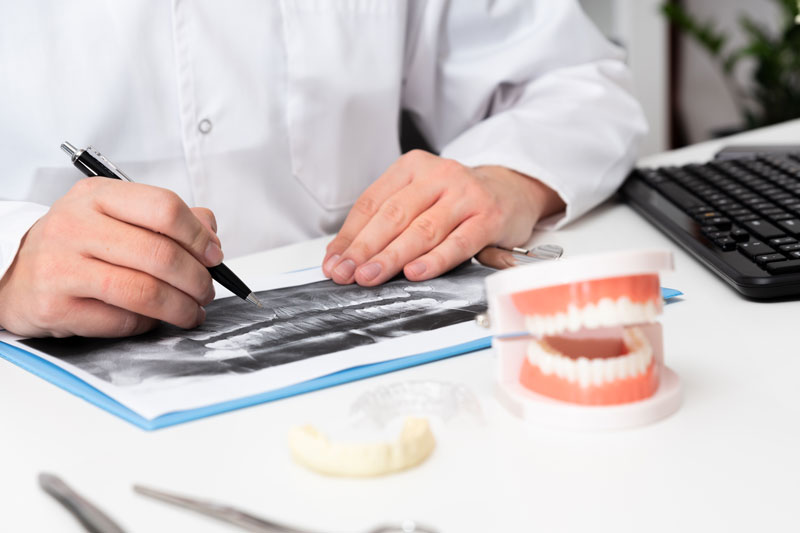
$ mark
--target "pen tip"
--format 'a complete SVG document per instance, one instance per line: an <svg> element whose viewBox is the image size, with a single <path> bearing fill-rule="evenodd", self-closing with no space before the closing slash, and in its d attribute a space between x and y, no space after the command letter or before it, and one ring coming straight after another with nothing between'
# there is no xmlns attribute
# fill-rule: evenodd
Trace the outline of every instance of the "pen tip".
<svg viewBox="0 0 800 533"><path fill-rule="evenodd" d="M250 292L246 298L246 300L252 303L260 308L263 308L263 305L261 303L254 294L254 293Z"/></svg>

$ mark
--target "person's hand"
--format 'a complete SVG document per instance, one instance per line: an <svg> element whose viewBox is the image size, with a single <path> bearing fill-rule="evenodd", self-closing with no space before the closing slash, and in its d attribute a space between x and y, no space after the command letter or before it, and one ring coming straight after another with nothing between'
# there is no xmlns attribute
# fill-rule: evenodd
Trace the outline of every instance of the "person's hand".
<svg viewBox="0 0 800 533"><path fill-rule="evenodd" d="M489 245L508 247L521 245L528 240L538 219L563 209L564 204L556 193L537 180L502 167L485 167L473 168L421 151L412 151L402 156L361 195L348 215L341 230L328 246L323 263L323 273L339 284L357 283L366 286L373 286L389 280L402 270L409 280L416 281L433 278L455 267Z"/></svg>
<svg viewBox="0 0 800 533"><path fill-rule="evenodd" d="M203 322L205 313L202 307L214 299L214 291L210 275L205 267L219 264L223 257L213 214L207 209L190 209L177 195L165 189L104 178L87 178L79 182L30 228L24 239L13 264L0 281L0 326L21 336L68 336L72 335L110 337L138 334L152 328L161 320L185 328L191 328Z"/></svg>

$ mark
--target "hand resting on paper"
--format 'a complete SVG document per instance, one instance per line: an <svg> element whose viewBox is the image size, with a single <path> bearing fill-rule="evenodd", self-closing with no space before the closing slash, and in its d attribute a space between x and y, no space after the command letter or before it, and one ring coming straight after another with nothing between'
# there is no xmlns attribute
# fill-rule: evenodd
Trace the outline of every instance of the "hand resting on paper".
<svg viewBox="0 0 800 533"><path fill-rule="evenodd" d="M361 195L348 215L341 230L328 246L323 263L323 273L339 284L357 283L364 286L373 286L389 280L401 271L412 281L426 280L441 275L491 245L510 247L522 245L529 239L537 220L564 209L564 203L554 191L535 179L499 166L471 168L423 151L415 150L403 155Z"/></svg>
<svg viewBox="0 0 800 533"><path fill-rule="evenodd" d="M190 209L175 193L156 187L102 178L88 178L80 181L32 226L23 240L14 262L0 281L0 326L21 336L66 336L75 335L105 337L127 336L144 332L162 320L184 328L191 328L203 322L205 313L202 307L213 300L214 291L210 275L205 267L219 264L223 258L213 213L205 208Z"/></svg>

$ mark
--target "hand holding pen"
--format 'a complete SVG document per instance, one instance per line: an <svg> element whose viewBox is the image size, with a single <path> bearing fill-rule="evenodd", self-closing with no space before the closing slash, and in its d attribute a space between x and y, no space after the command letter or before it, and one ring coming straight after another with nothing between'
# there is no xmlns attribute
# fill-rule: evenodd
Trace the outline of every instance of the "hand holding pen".
<svg viewBox="0 0 800 533"><path fill-rule="evenodd" d="M219 266L223 258L212 212L206 209L191 209L175 194L162 188L110 179L83 179L52 206L48 213L36 222L24 238L13 264L0 281L0 326L16 334L26 336L67 336L74 335L108 337L132 335L149 330L161 320L185 328L193 328L204 321L204 306L214 299L214 291L208 267Z"/></svg>

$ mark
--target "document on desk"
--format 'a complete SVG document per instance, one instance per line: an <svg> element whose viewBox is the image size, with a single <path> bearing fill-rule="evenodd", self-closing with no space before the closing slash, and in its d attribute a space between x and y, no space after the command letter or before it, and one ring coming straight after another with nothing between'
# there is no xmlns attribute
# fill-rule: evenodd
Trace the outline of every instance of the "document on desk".
<svg viewBox="0 0 800 533"><path fill-rule="evenodd" d="M144 335L123 339L26 339L0 331L0 341L25 351L27 355L0 345L0 355L108 409L104 404L87 397L93 389L145 420L212 406L240 407L489 346L487 331L475 324L474 317L486 309L483 278L493 270L469 263L437 279L420 283L397 278L379 287L339 286L326 279L318 268L268 278L254 285L265 308L259 309L233 297L218 299L208 305L206 323L190 331L165 324ZM49 376L68 373L67 385ZM89 387L69 385L72 378ZM208 409L207 415L229 409ZM288 393L269 396L274 390ZM141 423L141 427L161 427ZM59 370L47 371L52 364Z"/></svg>

